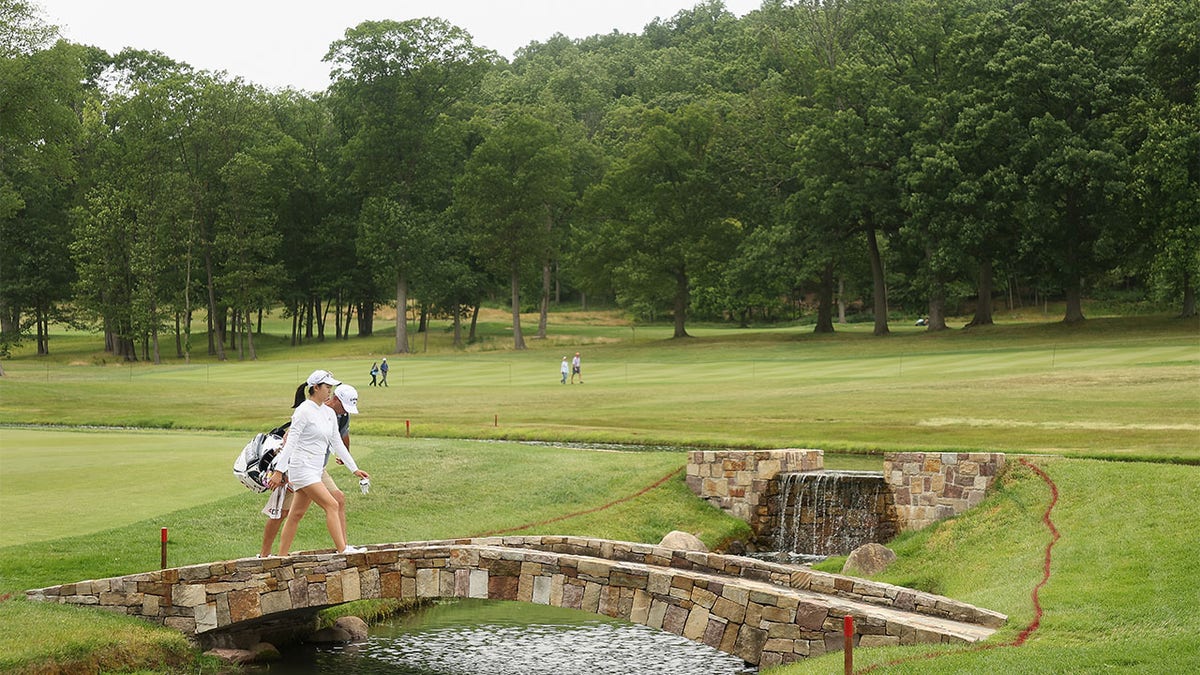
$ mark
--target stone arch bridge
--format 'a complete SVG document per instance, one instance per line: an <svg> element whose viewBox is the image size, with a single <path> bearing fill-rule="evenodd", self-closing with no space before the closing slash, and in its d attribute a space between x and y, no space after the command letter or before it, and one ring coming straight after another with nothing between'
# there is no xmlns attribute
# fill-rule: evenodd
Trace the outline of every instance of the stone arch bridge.
<svg viewBox="0 0 1200 675"><path fill-rule="evenodd" d="M666 630L737 656L752 665L771 666L842 649L843 616L853 615L859 647L984 640L1006 621L1006 616L939 596L900 587L744 557L673 549L654 545L563 536L523 536L412 542L369 546L365 553L345 555L322 551L262 559L251 558L182 567L26 591L30 600L92 606L145 618L191 635L203 646L248 646L289 624L310 626L317 610L364 598L475 598L529 602L584 610Z"/></svg>

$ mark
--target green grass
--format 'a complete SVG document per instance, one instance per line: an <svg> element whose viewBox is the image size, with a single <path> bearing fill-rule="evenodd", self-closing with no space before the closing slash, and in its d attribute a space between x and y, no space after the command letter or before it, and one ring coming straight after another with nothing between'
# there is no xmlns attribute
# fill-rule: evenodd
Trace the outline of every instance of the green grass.
<svg viewBox="0 0 1200 675"><path fill-rule="evenodd" d="M855 667L889 663L882 673L1075 673L1080 672L1179 673L1200 671L1200 587L1200 560L1195 551L1197 519L1195 504L1200 502L1200 467L1038 458L1032 460L1048 474L1059 489L1059 501L1050 515L1062 536L1052 549L1051 577L1038 596L1046 614L1028 642L1021 647L1003 646L990 649L924 647L856 650ZM1051 500L1048 486L1026 467L1011 467L1000 489L979 508L888 544L899 554L898 562L877 578L887 582L920 587L1009 614L1009 622L987 645L1008 645L1035 618L1030 593L1042 576L1043 557L1051 536L1040 518ZM827 673L841 667L841 653L780 669L784 674Z"/></svg>
<svg viewBox="0 0 1200 675"><path fill-rule="evenodd" d="M50 360L23 356L5 364L9 376L0 380L0 417L11 422L253 431L272 425L288 415L295 384L317 366L360 388L362 414L354 422L359 433L402 436L408 428L415 436L626 442L658 444L758 447L805 446L856 452L896 449L987 450L1200 461L1200 336L1200 323L1160 317L1095 320L1078 327L1061 324L1015 324L930 335L909 326L882 340L853 325L832 336L816 336L803 327L757 331L696 327L691 340L646 339L643 333L661 330L615 326L588 327L609 334L605 340L583 348L585 385L559 385L558 362L571 348L532 339L526 352L440 352L393 357L390 388L367 388L369 365L378 355L356 356L361 343L386 344L386 338L327 342L279 352L254 362L215 362L92 366L66 352ZM577 339L574 326L563 326L552 337Z"/></svg>
<svg viewBox="0 0 1200 675"><path fill-rule="evenodd" d="M374 478L370 495L349 491L351 542L372 543L481 534L584 512L633 493L683 465L679 451L620 453L459 440L467 438L757 447L817 447L866 455L885 449L973 449L1035 454L1063 493L1053 516L1064 536L1055 548L1053 577L1040 596L1047 615L1029 643L888 666L883 672L1185 672L1200 669L1199 563L1194 551L1200 467L1140 461L1200 463L1200 323L1162 317L1100 318L1072 327L1040 317L1013 318L994 327L933 335L895 324L890 338L873 338L868 324L843 327L833 336L815 336L803 325L750 330L692 325L693 340L668 341L669 327L625 325L610 314L552 316L550 337L512 353L503 323L481 323L482 341L460 352L453 349L443 325L430 332L428 351L392 358L391 388L366 388L369 364L391 349L391 334L288 348L284 322L270 320L256 362L170 359L162 365L115 363L99 351L97 335L54 333L49 358L19 350L0 379L0 420L0 440L0 592L17 596L0 604L0 672L72 664L88 672L154 669L159 652L170 670L214 668L178 651L178 635L139 622L78 609L35 605L21 599L24 589L153 569L159 562L159 527L169 527L171 565L253 555L262 530L261 498L235 483L229 467L248 435L286 420L295 384L314 368L324 367L360 388L362 414L354 418L354 454ZM881 578L945 594L1011 615L1010 623L990 642L1007 643L1033 618L1029 593L1039 578L1047 535L1040 518L1049 496L1041 478L1017 466L983 508L893 542L901 560ZM745 526L695 499L678 477L644 495L602 511L523 530L654 542L672 528L696 532L710 545L745 533ZM586 385L558 384L560 356L582 350ZM929 649L857 650L858 665L891 662ZM303 522L296 548L329 546L320 518ZM828 672L839 667L838 654L794 666L785 672Z"/></svg>

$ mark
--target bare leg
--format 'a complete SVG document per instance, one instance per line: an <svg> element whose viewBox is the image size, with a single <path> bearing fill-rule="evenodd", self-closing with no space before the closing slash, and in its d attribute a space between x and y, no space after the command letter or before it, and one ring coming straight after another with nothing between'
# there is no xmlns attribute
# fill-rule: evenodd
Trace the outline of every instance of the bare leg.
<svg viewBox="0 0 1200 675"><path fill-rule="evenodd" d="M295 493L291 510L283 526L280 542L280 556L288 556L289 552L300 522L313 500L303 489Z"/></svg>
<svg viewBox="0 0 1200 675"><path fill-rule="evenodd" d="M330 492L337 504L338 517L344 542L348 541L346 510L346 500L344 492L339 489Z"/></svg>
<svg viewBox="0 0 1200 675"><path fill-rule="evenodd" d="M290 509L282 512L281 518L277 519L272 519L268 518L264 530L262 546L260 553L260 557L268 557L270 553L281 526L290 512Z"/></svg>
<svg viewBox="0 0 1200 675"><path fill-rule="evenodd" d="M337 551L342 552L346 547L346 541L344 532L341 525L337 501L323 483L317 482L298 491L297 496L306 495L312 503L316 503L325 511L326 525ZM290 517L284 531L286 536L287 526L291 524ZM293 503L293 509L297 509L297 504Z"/></svg>

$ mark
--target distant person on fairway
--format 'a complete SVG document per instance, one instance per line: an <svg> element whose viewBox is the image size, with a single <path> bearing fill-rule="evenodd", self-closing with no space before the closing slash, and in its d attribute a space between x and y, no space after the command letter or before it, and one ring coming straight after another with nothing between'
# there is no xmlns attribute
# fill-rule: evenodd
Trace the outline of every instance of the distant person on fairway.
<svg viewBox="0 0 1200 675"><path fill-rule="evenodd" d="M288 518L282 528L279 556L288 556L300 522L314 501L325 511L326 525L338 553L361 553L366 549L348 546L340 518L337 501L321 480L326 454L330 449L342 460L350 471L361 478L369 478L369 474L359 469L338 432L338 425L334 409L324 404L329 400L335 387L341 384L327 370L316 370L297 389L297 396L304 395L306 399L296 407L285 442L276 460L277 469L271 473L268 485L272 490L283 484L285 472L296 493Z"/></svg>
<svg viewBox="0 0 1200 675"><path fill-rule="evenodd" d="M561 383L566 385L569 371L568 357L563 355L560 368L561 378Z"/></svg>
<svg viewBox="0 0 1200 675"><path fill-rule="evenodd" d="M575 378L578 374L580 384L583 383L581 372L581 362L580 353L576 352L572 360L571 383L574 384Z"/></svg>
<svg viewBox="0 0 1200 675"><path fill-rule="evenodd" d="M377 377L380 371L379 367L377 362L373 362L373 365L371 366L370 373L371 379L370 386L378 386Z"/></svg>
<svg viewBox="0 0 1200 675"><path fill-rule="evenodd" d="M347 383L336 387L334 394L325 404L336 413L339 434L348 451L350 447L350 414L358 414L357 406L358 396L356 389ZM285 492L281 503L279 517L269 517L265 526L262 546L259 557L268 557L273 546L281 525L289 514L295 493L290 489ZM339 489L328 471L324 469L321 476L321 481L337 501L338 515L343 534L348 533L345 504L345 493ZM294 409L304 400L302 391L300 400L293 404ZM331 453L328 450L325 456L326 466ZM335 459L339 464L343 464L342 459Z"/></svg>
<svg viewBox="0 0 1200 675"><path fill-rule="evenodd" d="M381 380L378 386L388 386L387 380L388 376L389 368L388 362L386 357L384 357L380 366Z"/></svg>

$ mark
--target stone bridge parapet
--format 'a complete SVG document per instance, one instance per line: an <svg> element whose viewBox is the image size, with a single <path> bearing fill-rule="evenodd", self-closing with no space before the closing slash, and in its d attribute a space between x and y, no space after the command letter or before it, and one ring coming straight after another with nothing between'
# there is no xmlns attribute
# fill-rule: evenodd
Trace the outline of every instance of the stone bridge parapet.
<svg viewBox="0 0 1200 675"><path fill-rule="evenodd" d="M973 642L990 636L1007 617L949 599L895 586L736 556L676 550L653 545L573 537L498 537L375 545L362 554L306 553L283 558L252 558L183 567L27 591L30 600L93 606L141 617L182 631L210 647L221 632L279 616L310 615L323 608L355 600L371 598L421 599L468 598L518 601L584 610L661 629L704 643L756 665L775 665L841 648L843 616L854 616L860 646L900 645L933 642Z"/></svg>

